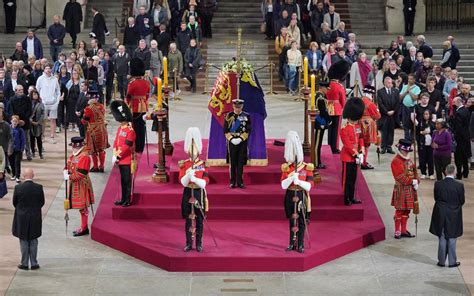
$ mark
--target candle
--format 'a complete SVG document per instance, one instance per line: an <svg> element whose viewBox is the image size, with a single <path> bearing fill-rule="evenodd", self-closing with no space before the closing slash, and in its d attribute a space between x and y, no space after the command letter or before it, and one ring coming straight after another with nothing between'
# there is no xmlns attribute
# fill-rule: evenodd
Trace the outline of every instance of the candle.
<svg viewBox="0 0 474 296"><path fill-rule="evenodd" d="M314 110L315 108L315 87L316 77L313 73L311 76L311 110Z"/></svg>
<svg viewBox="0 0 474 296"><path fill-rule="evenodd" d="M158 109L162 109L163 108L162 101L162 82L161 78L158 78L157 81L157 97L158 105Z"/></svg>
<svg viewBox="0 0 474 296"><path fill-rule="evenodd" d="M306 56L304 59L304 63L303 67L304 71L304 86L307 87L308 87L308 59Z"/></svg>
<svg viewBox="0 0 474 296"><path fill-rule="evenodd" d="M164 86L167 87L168 85L168 65L167 58L165 57L163 57L163 70L164 82Z"/></svg>

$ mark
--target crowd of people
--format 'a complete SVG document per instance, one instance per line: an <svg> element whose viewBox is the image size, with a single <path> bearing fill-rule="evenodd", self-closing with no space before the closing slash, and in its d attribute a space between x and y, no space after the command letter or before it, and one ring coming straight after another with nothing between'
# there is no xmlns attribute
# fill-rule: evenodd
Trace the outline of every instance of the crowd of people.
<svg viewBox="0 0 474 296"><path fill-rule="evenodd" d="M433 63L433 49L424 36L419 34L413 41L405 40L405 36L400 35L386 47L377 47L372 57L358 42L356 34L345 29L346 25L336 10L337 5L328 0L320 1L316 0L303 4L294 0L276 1L262 1L262 11L265 21L265 30L267 39L275 39L275 50L279 57L279 77L284 83L289 94L297 96L300 92L298 74L306 57L308 61L309 72L317 75L320 80L332 79L328 74L332 66L339 61L346 61L350 68L349 74L340 82L346 89L353 89L357 83L354 96L362 97L364 86L370 85L375 88L376 93L372 100L378 105L381 115L377 125L381 135L381 153L394 153L392 148L394 128L404 128L404 138L417 143L422 178L441 179L445 168L451 161L451 154L454 153L458 179L467 178L470 169L474 169L474 161L471 157L471 140L473 136L473 124L472 115L474 98L471 93L471 86L458 76L456 68L461 56L453 36L448 36L443 43L443 51L440 63ZM328 92L328 100L339 100L331 97L334 93ZM345 102L341 101L342 108Z"/></svg>

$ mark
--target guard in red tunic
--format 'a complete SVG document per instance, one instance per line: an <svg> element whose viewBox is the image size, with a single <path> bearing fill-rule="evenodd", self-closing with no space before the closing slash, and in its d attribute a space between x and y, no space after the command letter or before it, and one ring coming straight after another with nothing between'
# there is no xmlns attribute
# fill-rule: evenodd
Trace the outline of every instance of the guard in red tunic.
<svg viewBox="0 0 474 296"><path fill-rule="evenodd" d="M68 161L66 168L63 173L64 177L64 180L69 180L68 203L70 209L78 209L81 215L81 227L72 232L74 236L81 236L89 234L88 221L88 213L89 215L88 207L94 205L94 195L91 181L89 177L90 162L90 157L86 149L84 149L84 138L80 137L73 137L71 140L70 146L72 146L73 152Z"/></svg>
<svg viewBox="0 0 474 296"><path fill-rule="evenodd" d="M370 145L373 144L379 145L379 141L377 125L376 121L380 119L381 116L377 105L373 101L373 96L375 93L375 88L370 85L366 85L363 91L365 95L362 97L365 107L364 114L359 122L362 129L364 144L364 155L363 162L360 169L373 169L373 166L367 162L367 158Z"/></svg>
<svg viewBox="0 0 474 296"><path fill-rule="evenodd" d="M104 172L105 158L106 154L105 149L109 148L107 129L105 123L105 110L104 105L98 102L98 98L92 95L88 102L88 106L84 109L84 113L81 121L86 129L86 135L85 139L86 145L86 149L91 155L93 163L93 167L89 172Z"/></svg>
<svg viewBox="0 0 474 296"><path fill-rule="evenodd" d="M342 170L342 183L344 194L344 203L347 207L353 204L360 204L362 201L355 199L355 185L357 178L357 166L362 164L364 152L364 142L362 134L362 130L358 122L361 118L364 112L365 106L361 98L350 98L347 102L343 112L343 117L347 119L347 124L341 129L341 139L343 144L343 148L341 152Z"/></svg>
<svg viewBox="0 0 474 296"><path fill-rule="evenodd" d="M148 81L143 78L145 71L145 67L142 61L137 58L135 58L130 61L130 74L132 77L129 82L125 101L132 113L133 117L132 125L136 135L136 153L143 153L145 142L146 124L142 117L148 110L148 98L150 91L150 86Z"/></svg>
<svg viewBox="0 0 474 296"><path fill-rule="evenodd" d="M287 135L285 143L285 156L286 163L282 164L281 186L286 192L284 201L286 217L289 219L290 240L287 251L296 250L301 253L304 253L304 236L307 224L309 222L311 210L311 201L309 192L314 184L313 177L314 164L303 162L304 157L301 142L296 131L290 131Z"/></svg>
<svg viewBox="0 0 474 296"><path fill-rule="evenodd" d="M183 148L190 158L179 162L179 179L184 188L181 206L182 217L185 219L185 230L186 244L184 248L184 252L192 251L192 245L194 239L196 242L196 251L202 252L203 221L208 211L208 202L205 187L209 182L208 171L205 162L198 158L202 150L202 143L200 131L197 127L192 127L187 130Z"/></svg>
<svg viewBox="0 0 474 296"><path fill-rule="evenodd" d="M391 166L393 176L395 180L395 183L392 196L391 204L395 209L394 219L395 223L395 232L394 236L397 240L403 237L411 238L414 237L407 229L407 222L409 218L410 210L415 209L415 205L418 201L417 193L419 182L416 176L416 167L414 163L407 154L412 151L411 141L400 139L398 144L395 146L398 148L399 152L392 161Z"/></svg>
<svg viewBox="0 0 474 296"><path fill-rule="evenodd" d="M329 89L326 94L328 102L328 112L331 118L332 123L328 128L328 145L330 145L332 152L336 154L340 153L339 146L339 134L341 118L346 101L346 90L342 83L345 79L350 69L349 62L342 60L331 65L328 72L328 77L330 81Z"/></svg>
<svg viewBox="0 0 474 296"><path fill-rule="evenodd" d="M110 107L113 115L116 121L120 122L120 125L117 130L113 146L113 154L112 161L113 165L118 165L121 177L121 200L115 201L115 205L120 205L124 207L127 207L131 205L132 184L132 176L136 170L135 147L136 134L131 125L132 115L128 107L123 101L116 100L111 103Z"/></svg>

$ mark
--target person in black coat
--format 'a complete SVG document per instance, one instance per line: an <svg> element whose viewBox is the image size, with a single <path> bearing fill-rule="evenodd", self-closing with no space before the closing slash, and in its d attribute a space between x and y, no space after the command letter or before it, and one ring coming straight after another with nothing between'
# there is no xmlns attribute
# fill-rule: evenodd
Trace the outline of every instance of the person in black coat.
<svg viewBox="0 0 474 296"><path fill-rule="evenodd" d="M92 30L90 34L93 38L97 39L99 43L99 47L105 45L105 36L107 36L110 34L107 28L105 19L102 13L101 13L94 7L92 7L91 10L93 14L93 21Z"/></svg>
<svg viewBox="0 0 474 296"><path fill-rule="evenodd" d="M76 48L77 35L81 30L81 22L83 21L82 8L80 4L74 0L70 0L66 5L63 12L63 19L66 24L66 32L69 33L72 39L72 48Z"/></svg>
<svg viewBox="0 0 474 296"><path fill-rule="evenodd" d="M21 85L17 85L15 92L17 94L10 99L10 111L12 115L17 115L22 123L20 126L25 131L25 135L29 135L31 127L30 118L32 114L32 101L30 97L24 95L24 87ZM31 146L29 137L26 137L26 153L28 161L32 160Z"/></svg>
<svg viewBox="0 0 474 296"><path fill-rule="evenodd" d="M469 159L472 155L471 148L471 144L470 133L468 128L470 124L471 116L471 112L465 107L461 98L457 97L453 99L453 103L456 108L454 115L451 119L451 125L454 136L456 142L456 146L454 154L455 162L457 170L456 179L468 178L469 172Z"/></svg>
<svg viewBox="0 0 474 296"><path fill-rule="evenodd" d="M160 31L158 35L156 40L158 43L158 49L162 52L163 56L167 57L168 55L169 49L169 45L171 41L171 37L169 33L167 32L166 31L166 26L162 24L161 26L160 24Z"/></svg>
<svg viewBox="0 0 474 296"><path fill-rule="evenodd" d="M128 25L124 28L123 43L122 43L125 47L127 52L130 57L132 56L134 51L138 45L138 43L140 39L138 28L135 24L135 20L133 17L129 17L128 20Z"/></svg>
<svg viewBox="0 0 474 296"><path fill-rule="evenodd" d="M31 168L26 168L23 174L25 182L16 186L13 195L13 205L15 209L14 217L12 227L12 235L20 239L21 256L22 254L21 263L17 268L28 270L29 268L29 263L31 263L31 269L34 270L39 268L37 260L37 255L38 239L42 234L42 215L41 210L45 202L43 186L34 182L33 183L34 173Z"/></svg>
<svg viewBox="0 0 474 296"><path fill-rule="evenodd" d="M465 195L464 184L453 179L456 174L456 167L451 164L446 167L446 175L445 179L435 182L434 189L434 194L435 204L433 210L429 232L439 237L438 257L438 261L437 265L441 267L445 267L446 257L448 257L449 267L456 267L461 264L457 262L456 251L456 241L458 237L462 236L463 231L462 207L465 202Z"/></svg>
<svg viewBox="0 0 474 296"><path fill-rule="evenodd" d="M82 81L80 85L80 93L77 102L76 101L75 113L78 118L77 123L79 130L80 135L81 137L85 137L85 128L81 120L83 116L84 112L84 109L87 107L89 98L87 97L88 84L86 81Z"/></svg>
<svg viewBox="0 0 474 296"><path fill-rule="evenodd" d="M403 0L403 9L405 24L405 36L412 36L414 28L414 20L416 12L417 0Z"/></svg>
<svg viewBox="0 0 474 296"><path fill-rule="evenodd" d="M5 22L5 33L8 34L15 34L16 20L16 10L17 6L16 4L16 0L3 0L4 4Z"/></svg>
<svg viewBox="0 0 474 296"><path fill-rule="evenodd" d="M382 147L381 154L388 153L392 154L396 153L392 150L392 148L394 137L394 133L396 118L398 111L400 107L400 98L399 91L393 87L393 80L389 77L385 77L384 82L384 88L378 90L377 95L377 101L379 109L381 114L381 118L379 121L379 127L381 130L382 138L381 149Z"/></svg>

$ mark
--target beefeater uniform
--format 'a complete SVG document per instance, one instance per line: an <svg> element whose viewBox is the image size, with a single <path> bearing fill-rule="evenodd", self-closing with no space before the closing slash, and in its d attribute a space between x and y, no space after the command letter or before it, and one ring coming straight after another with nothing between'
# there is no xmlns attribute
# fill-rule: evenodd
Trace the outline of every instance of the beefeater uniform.
<svg viewBox="0 0 474 296"><path fill-rule="evenodd" d="M230 111L226 116L224 123L224 131L227 142L227 162L230 163L230 183L239 186L243 185L243 168L247 161L247 146L249 135L251 131L251 124L250 115L243 111L239 114ZM242 141L238 145L234 145L231 143L232 139L238 139L239 137Z"/></svg>
<svg viewBox="0 0 474 296"><path fill-rule="evenodd" d="M123 204L130 205L131 201L132 177L132 169L133 171L132 165L135 161L135 145L136 135L134 130L129 123L127 124L123 124L119 126L117 130L116 135L113 146L113 154L117 159L118 164L121 177L121 182L122 192L120 204L123 205Z"/></svg>
<svg viewBox="0 0 474 296"><path fill-rule="evenodd" d="M103 172L104 168L106 152L105 151L109 146L107 129L105 123L105 107L96 100L90 100L88 106L84 110L84 114L80 122L86 127L85 148L91 155L93 162L93 168L90 172Z"/></svg>
<svg viewBox="0 0 474 296"><path fill-rule="evenodd" d="M141 77L132 77L128 85L127 94L125 100L133 115L133 120L132 125L134 130L136 134L135 151L138 153L142 153L144 149L145 141L146 126L145 122L142 117L148 110L148 96L150 92L150 87L149 82Z"/></svg>
<svg viewBox="0 0 474 296"><path fill-rule="evenodd" d="M196 184L190 181L187 186L184 187L181 205L181 210L182 218L185 219L185 227L186 245L192 245L193 235L195 235L196 241L196 247L202 247L203 223L204 218L200 209L200 206L205 215L208 211L208 202L206 190L201 188ZM193 165L193 159L182 160L178 164L180 169L179 174L179 180L185 176L191 169L195 169L195 177L204 180L208 185L209 181L208 170L204 161L196 158ZM192 222L193 220L191 216L192 212L192 207L189 201L192 197L196 198L197 203L193 204L195 217L196 227L194 234L191 230Z"/></svg>
<svg viewBox="0 0 474 296"><path fill-rule="evenodd" d="M378 109L378 107L370 98L366 97L362 97L365 107L364 111L363 116L359 122L362 129L365 150L364 148L364 154L363 165L366 166L368 165L367 160L368 151L371 144L379 145L380 139L378 133L377 125L376 121L380 119L381 115Z"/></svg>
<svg viewBox="0 0 474 296"><path fill-rule="evenodd" d="M340 129L341 119L342 112L346 102L346 92L344 86L337 80L334 79L330 81L330 85L326 95L327 97L328 108L328 112L331 118L332 123L328 129L328 143L330 146L333 153L337 152L339 149L339 141L340 137L339 133Z"/></svg>
<svg viewBox="0 0 474 296"><path fill-rule="evenodd" d="M398 154L394 158L391 163L392 174L395 180L395 184L393 190L391 204L395 209L394 219L395 223L395 235L399 236L407 233L407 222L409 218L410 210L414 209L415 200L417 200L417 193L413 185L413 180L417 180L415 173L416 168L414 162L409 157L405 158Z"/></svg>
<svg viewBox="0 0 474 296"><path fill-rule="evenodd" d="M292 183L286 190L284 202L286 218L289 219L290 241L290 245L295 245L296 249L294 234L292 230L293 227L298 226L297 239L297 246L304 246L304 234L306 229L305 218L309 221L311 212L311 199L309 193L299 186ZM305 181L310 183L312 188L314 185L314 180L313 173L315 164L302 162L297 165L298 180ZM281 167L282 174L281 177L281 181L282 181L295 174L295 163L283 163ZM297 225L295 225L295 221L294 216L295 202L298 216L297 221ZM293 200L296 195L297 199Z"/></svg>
<svg viewBox="0 0 474 296"><path fill-rule="evenodd" d="M340 156L342 163L342 185L344 192L344 202L347 206L351 203L355 203L355 185L357 177L357 169L356 158L363 151L364 143L361 126L356 123L351 123L348 121L346 125L341 130L341 138L343 145Z"/></svg>
<svg viewBox="0 0 474 296"><path fill-rule="evenodd" d="M88 207L95 203L93 189L91 181L89 177L90 162L90 157L87 151L83 147L78 153L70 156L67 162L66 169L69 175L69 189L68 196L70 209L78 209L81 215L81 229L75 232L81 232L88 231Z"/></svg>

